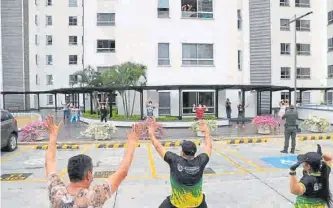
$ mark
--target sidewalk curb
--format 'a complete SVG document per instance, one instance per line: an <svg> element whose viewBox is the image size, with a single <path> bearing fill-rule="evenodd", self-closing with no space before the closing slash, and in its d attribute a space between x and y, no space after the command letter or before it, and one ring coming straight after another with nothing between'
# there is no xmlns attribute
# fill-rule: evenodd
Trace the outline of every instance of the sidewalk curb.
<svg viewBox="0 0 333 208"><path fill-rule="evenodd" d="M333 134L331 135L313 135L309 134L311 135L298 136L298 140L303 141L321 140L333 140Z"/></svg>

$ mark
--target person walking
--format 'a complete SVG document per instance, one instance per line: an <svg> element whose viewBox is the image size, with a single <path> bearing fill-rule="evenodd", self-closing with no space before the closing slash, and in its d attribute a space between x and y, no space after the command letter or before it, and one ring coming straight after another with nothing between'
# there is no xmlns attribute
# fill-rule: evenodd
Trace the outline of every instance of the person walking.
<svg viewBox="0 0 333 208"><path fill-rule="evenodd" d="M231 113L232 111L231 107L231 103L229 99L230 98L227 98L225 106L226 107L226 111L227 117L230 121L231 117Z"/></svg>
<svg viewBox="0 0 333 208"><path fill-rule="evenodd" d="M205 200L205 196L202 191L203 178L203 174L205 167L207 164L212 151L212 141L207 123L203 122L200 123L200 131L204 132L205 136L205 144L203 153L196 156L197 148L195 144L191 141L184 141L181 145L182 150L180 156L170 151L166 151L159 141L155 138L156 126L156 121L154 117L152 122L148 128L151 142L160 156L169 164L170 170L170 182L172 190L172 194L165 199L159 207L160 208L175 208L179 207L194 208L208 208Z"/></svg>
<svg viewBox="0 0 333 208"><path fill-rule="evenodd" d="M290 193L297 195L296 200L294 207L297 208L303 208L307 207L312 208L319 208L332 207L332 196L330 191L329 182L329 177L331 170L332 160L332 156L326 153L322 154L321 146L317 143L317 152L309 152L305 154L297 156L298 162L290 167ZM302 163L303 169L303 175L299 182L296 176L296 170Z"/></svg>
<svg viewBox="0 0 333 208"><path fill-rule="evenodd" d="M104 103L103 105L102 103L100 111L101 121L102 123L104 120L105 124L107 121L108 111Z"/></svg>
<svg viewBox="0 0 333 208"><path fill-rule="evenodd" d="M285 133L284 149L280 152L283 153L288 153L289 141L291 136L292 143L291 146L291 152L289 153L295 154L296 140L297 125L296 123L298 118L298 114L293 105L290 105L289 109L288 110L282 117L282 119L286 119L285 126L285 130L284 135Z"/></svg>

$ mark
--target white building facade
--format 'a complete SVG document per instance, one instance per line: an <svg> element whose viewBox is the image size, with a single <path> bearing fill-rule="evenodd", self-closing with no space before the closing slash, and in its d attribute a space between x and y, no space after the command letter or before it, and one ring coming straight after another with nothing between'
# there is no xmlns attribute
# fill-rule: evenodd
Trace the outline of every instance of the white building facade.
<svg viewBox="0 0 333 208"><path fill-rule="evenodd" d="M333 87L333 2L331 1L327 1L327 84L329 87ZM330 90L327 94L327 103L329 104L333 104L333 92L331 91Z"/></svg>

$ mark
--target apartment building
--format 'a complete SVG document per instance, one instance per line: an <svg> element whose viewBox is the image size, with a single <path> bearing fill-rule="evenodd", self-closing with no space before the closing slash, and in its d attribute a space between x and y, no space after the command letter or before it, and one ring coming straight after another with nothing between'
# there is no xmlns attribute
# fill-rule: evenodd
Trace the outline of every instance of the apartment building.
<svg viewBox="0 0 333 208"><path fill-rule="evenodd" d="M327 84L329 87L333 87L333 2L331 1L327 1ZM330 90L327 94L327 103L329 104L333 104L333 92L331 91Z"/></svg>

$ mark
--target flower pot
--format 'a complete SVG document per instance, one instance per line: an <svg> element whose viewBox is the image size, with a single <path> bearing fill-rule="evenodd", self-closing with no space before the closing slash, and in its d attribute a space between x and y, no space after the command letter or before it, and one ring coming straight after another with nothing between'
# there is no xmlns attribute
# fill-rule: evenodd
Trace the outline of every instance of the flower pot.
<svg viewBox="0 0 333 208"><path fill-rule="evenodd" d="M197 136L200 137L204 137L204 133L200 131L197 131Z"/></svg>
<svg viewBox="0 0 333 208"><path fill-rule="evenodd" d="M310 131L314 133L322 133L322 131L318 130L319 129L315 126L311 126Z"/></svg>
<svg viewBox="0 0 333 208"><path fill-rule="evenodd" d="M38 141L42 141L46 138L42 136L37 137L35 140Z"/></svg>
<svg viewBox="0 0 333 208"><path fill-rule="evenodd" d="M264 128L263 126L259 126L257 129L258 134L265 134L263 135L271 134L271 130L268 128Z"/></svg>

